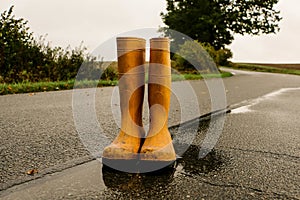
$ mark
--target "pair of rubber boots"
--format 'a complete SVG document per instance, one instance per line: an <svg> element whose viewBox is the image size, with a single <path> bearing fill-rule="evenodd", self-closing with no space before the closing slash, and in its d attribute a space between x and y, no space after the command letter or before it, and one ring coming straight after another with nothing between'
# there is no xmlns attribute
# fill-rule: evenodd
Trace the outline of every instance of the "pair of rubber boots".
<svg viewBox="0 0 300 200"><path fill-rule="evenodd" d="M145 52L146 42L143 38L127 37L117 37L118 60L119 86L121 117L121 129L119 134L112 143L103 150L103 158L107 160L135 160L148 161L171 162L176 161L176 156L172 142L171 136L168 130L168 115L170 103L171 91L171 72L170 49L170 42L168 38L154 38L150 40L150 59L148 75L148 100L150 116L150 120L149 131L147 136L143 127L142 119L145 83Z"/></svg>

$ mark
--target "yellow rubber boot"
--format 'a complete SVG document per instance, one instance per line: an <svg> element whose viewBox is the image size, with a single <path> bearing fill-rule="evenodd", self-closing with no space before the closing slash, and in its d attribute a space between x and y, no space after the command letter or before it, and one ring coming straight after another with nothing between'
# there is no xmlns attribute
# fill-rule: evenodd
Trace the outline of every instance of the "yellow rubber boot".
<svg viewBox="0 0 300 200"><path fill-rule="evenodd" d="M140 38L128 37L117 37L118 59L119 85L121 116L121 129L119 134L112 143L103 150L103 159L118 160L127 160L138 159L138 153L141 141L145 134L142 122L142 112L144 95L145 73L144 67L145 61L145 40Z"/></svg>
<svg viewBox="0 0 300 200"><path fill-rule="evenodd" d="M176 160L176 156L172 142L171 136L168 129L168 115L170 103L171 91L171 73L170 48L170 43L168 38L154 38L150 40L150 61L149 72L148 95L148 99L150 114L150 124L149 131L141 149L140 154L140 159L146 161L167 161L167 162Z"/></svg>

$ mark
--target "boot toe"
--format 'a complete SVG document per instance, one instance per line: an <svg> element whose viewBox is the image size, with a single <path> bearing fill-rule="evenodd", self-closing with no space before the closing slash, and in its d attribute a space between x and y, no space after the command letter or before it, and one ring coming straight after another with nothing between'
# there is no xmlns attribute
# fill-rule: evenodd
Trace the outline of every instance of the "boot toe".
<svg viewBox="0 0 300 200"><path fill-rule="evenodd" d="M172 145L167 145L167 146L162 148L160 147L146 147L142 148L140 155L140 159L142 160L155 161L175 161L176 159L176 155L174 149Z"/></svg>
<svg viewBox="0 0 300 200"><path fill-rule="evenodd" d="M112 144L104 149L102 157L108 159L120 159L124 160L137 159L137 155L139 155L136 153L131 149L126 148L119 145L113 144Z"/></svg>

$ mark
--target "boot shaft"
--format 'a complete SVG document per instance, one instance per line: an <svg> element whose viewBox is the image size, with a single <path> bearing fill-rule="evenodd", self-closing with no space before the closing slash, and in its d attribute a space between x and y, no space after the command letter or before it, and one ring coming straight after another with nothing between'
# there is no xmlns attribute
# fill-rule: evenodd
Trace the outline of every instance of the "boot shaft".
<svg viewBox="0 0 300 200"><path fill-rule="evenodd" d="M117 38L118 61L119 83L120 102L121 112L121 129L125 132L129 132L135 129L142 129L142 112L144 95L145 73L145 52L146 42L143 38L125 37Z"/></svg>
<svg viewBox="0 0 300 200"><path fill-rule="evenodd" d="M154 38L150 40L150 55L149 74L148 95L148 99L150 111L150 129L151 129L150 133L154 132L158 132L162 128L166 129L168 126L168 115L170 103L171 91L171 71L170 46L170 42L168 38Z"/></svg>

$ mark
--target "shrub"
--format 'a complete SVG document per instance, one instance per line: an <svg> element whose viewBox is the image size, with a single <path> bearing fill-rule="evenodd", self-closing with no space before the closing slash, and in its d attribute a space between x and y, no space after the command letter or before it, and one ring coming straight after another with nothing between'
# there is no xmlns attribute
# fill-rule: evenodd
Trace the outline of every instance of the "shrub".
<svg viewBox="0 0 300 200"><path fill-rule="evenodd" d="M179 51L175 53L174 57L173 57L176 63L177 69L181 71L183 70L187 71L194 70L194 65L197 69L198 70L203 71L210 70L206 67L210 64L207 62L213 63L208 53L202 48L201 47L197 42L191 41L186 41L184 44L179 47Z"/></svg>
<svg viewBox="0 0 300 200"><path fill-rule="evenodd" d="M183 71L191 71L195 70L195 67L203 73L207 72L209 73L214 72L215 67L214 63L218 66L225 66L229 65L228 59L232 57L232 52L228 49L222 49L216 50L213 46L208 43L200 43L196 41L187 41L179 47L179 52L175 53L173 57L172 66L178 70Z"/></svg>
<svg viewBox="0 0 300 200"><path fill-rule="evenodd" d="M229 59L232 58L233 55L231 51L229 50L231 49L228 49L224 48L226 49L221 49L217 51L216 50L217 54L216 62L218 66L229 66L230 64L230 63Z"/></svg>
<svg viewBox="0 0 300 200"><path fill-rule="evenodd" d="M118 73L116 65L116 62L112 62L103 72L101 78L101 80L109 80L113 81L114 80L118 80Z"/></svg>
<svg viewBox="0 0 300 200"><path fill-rule="evenodd" d="M58 81L74 79L80 67L83 62L93 62L93 58L86 54L85 55L86 48L82 47L82 45L74 49L69 48L65 49L58 47L52 48L49 44L45 42L45 37L40 37L39 39L35 39L27 26L27 22L23 19L15 19L13 12L13 6L7 11L1 12L0 25L0 83L17 83L27 81L33 82L42 81Z"/></svg>

